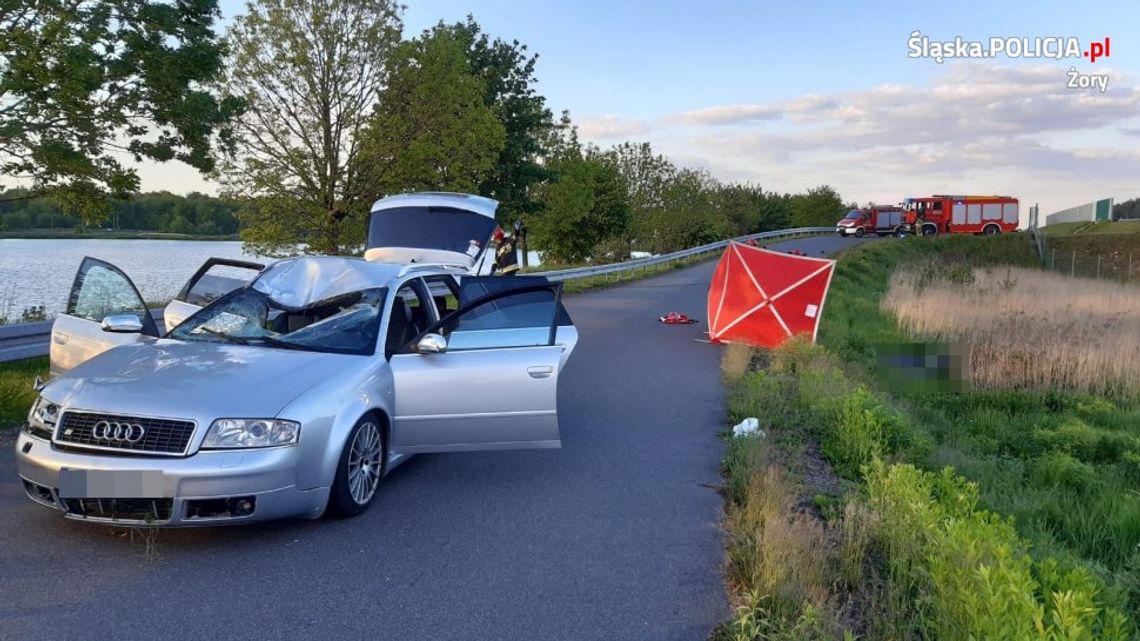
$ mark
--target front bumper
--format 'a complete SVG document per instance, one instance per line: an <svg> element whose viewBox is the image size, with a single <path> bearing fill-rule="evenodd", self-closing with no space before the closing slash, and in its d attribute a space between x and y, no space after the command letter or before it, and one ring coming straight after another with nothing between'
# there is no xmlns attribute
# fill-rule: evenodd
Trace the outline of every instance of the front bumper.
<svg viewBox="0 0 1140 641"><path fill-rule="evenodd" d="M837 227L836 230L839 235L844 236L851 236L855 235L856 228L852 227Z"/></svg>
<svg viewBox="0 0 1140 641"><path fill-rule="evenodd" d="M109 523L166 527L201 526L244 523L289 517L315 518L320 516L327 502L329 487L303 489L296 487L296 471L301 448L291 446L258 450L200 452L185 458L165 458L94 454L59 450L49 441L21 431L16 442L17 469L29 498L42 505L61 510L68 518ZM155 500L163 507L148 518L128 517L110 517L98 512L85 512L77 508L77 503L59 498L60 469L72 470L159 471L162 478L162 497ZM218 499L230 499L252 497L253 509L250 513L202 516L200 506L216 504Z"/></svg>

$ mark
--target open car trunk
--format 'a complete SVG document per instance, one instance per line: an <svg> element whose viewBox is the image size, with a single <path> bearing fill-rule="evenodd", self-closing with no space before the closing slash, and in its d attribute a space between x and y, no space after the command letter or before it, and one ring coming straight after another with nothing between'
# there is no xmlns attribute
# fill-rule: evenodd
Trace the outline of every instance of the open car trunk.
<svg viewBox="0 0 1140 641"><path fill-rule="evenodd" d="M404 264L423 263L454 265L472 269L479 261L486 250L496 226L494 214L498 203L490 199L472 195L430 192L392 196L377 201L372 208L365 259L369 261Z"/></svg>

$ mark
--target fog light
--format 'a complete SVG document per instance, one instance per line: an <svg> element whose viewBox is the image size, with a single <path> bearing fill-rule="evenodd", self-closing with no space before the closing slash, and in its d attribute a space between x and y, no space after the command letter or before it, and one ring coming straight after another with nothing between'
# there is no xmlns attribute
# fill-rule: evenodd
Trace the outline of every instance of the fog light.
<svg viewBox="0 0 1140 641"><path fill-rule="evenodd" d="M240 516L244 516L252 513L254 509L254 503L251 499L244 498L240 499L237 499L234 504L234 513Z"/></svg>
<svg viewBox="0 0 1140 641"><path fill-rule="evenodd" d="M248 516L254 512L256 507L256 496L242 496L238 497L209 499L194 499L186 502L186 519L216 519L235 518Z"/></svg>

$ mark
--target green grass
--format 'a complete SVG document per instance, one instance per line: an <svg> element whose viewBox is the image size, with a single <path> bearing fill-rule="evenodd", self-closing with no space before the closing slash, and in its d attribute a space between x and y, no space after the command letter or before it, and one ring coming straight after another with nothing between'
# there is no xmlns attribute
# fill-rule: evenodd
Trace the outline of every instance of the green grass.
<svg viewBox="0 0 1140 641"><path fill-rule="evenodd" d="M47 378L48 361L46 357L36 358L5 363L0 363L0 430L24 421L37 394L33 388L33 383L36 375Z"/></svg>
<svg viewBox="0 0 1140 641"><path fill-rule="evenodd" d="M1057 236L1074 235L1093 235L1140 234L1140 222L1124 221L1103 221L1097 222L1087 221L1085 222L1061 223L1041 227L1041 231L1047 235Z"/></svg>
<svg viewBox="0 0 1140 641"><path fill-rule="evenodd" d="M954 394L914 393L893 395L893 404L904 409L934 442L929 456L910 459L925 469L938 469L947 464L978 485L980 507L1013 517L1018 532L1042 551L1053 552L1095 572L1116 587L1132 593L1127 596L1132 615L1140 615L1140 402L1135 396L1109 400L1085 395L1040 391L995 391ZM900 331L892 316L878 308L892 270L910 260L934 258L944 263L963 261L975 266L1003 264L1033 265L1036 259L1025 237L1008 236L995 238L943 238L930 245L883 243L860 248L848 254L837 267L820 333L822 345L867 372L878 372L875 356L878 344L914 340Z"/></svg>
<svg viewBox="0 0 1140 641"><path fill-rule="evenodd" d="M739 376L729 386L729 420L758 416L774 447L814 440L837 472L860 485L859 503L873 514L869 546L854 546L859 556L842 551L835 586L861 584L862 588L832 589L832 603L854 602L867 622L862 638L925 639L1129 639L1140 616L1140 392L1109 398L1044 390L947 393L902 391L885 384L877 357L881 345L913 341L879 305L895 268L933 269L932 278L951 278L958 267L1039 266L1027 236L1005 235L993 238L949 237L871 244L852 249L839 259L816 347L792 343L770 354L768 369ZM729 474L728 497L737 504L749 487ZM835 528L850 530L841 515Z"/></svg>

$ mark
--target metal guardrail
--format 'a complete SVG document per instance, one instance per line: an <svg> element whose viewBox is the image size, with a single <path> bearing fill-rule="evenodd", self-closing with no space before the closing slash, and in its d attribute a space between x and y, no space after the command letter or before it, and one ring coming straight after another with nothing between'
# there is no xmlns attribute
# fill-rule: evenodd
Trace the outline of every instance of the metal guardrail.
<svg viewBox="0 0 1140 641"><path fill-rule="evenodd" d="M609 264L560 270L532 272L554 281L565 281L637 270L690 258L722 250L728 245L729 241L725 240L697 247L661 255ZM0 363L45 355L49 353L52 320L30 323L0 326ZM740 237L735 240L744 242L750 240L762 241L779 240L836 232L834 227L809 227L759 233ZM158 324L162 324L162 310L152 310Z"/></svg>
<svg viewBox="0 0 1140 641"><path fill-rule="evenodd" d="M30 323L7 325L0 325L0 363L48 355L50 347L51 329L54 321L49 320ZM151 310L152 316L159 327L163 326L163 310Z"/></svg>
<svg viewBox="0 0 1140 641"><path fill-rule="evenodd" d="M38 322L0 326L0 362L4 362L45 355L48 351L52 321L42 321Z"/></svg>
<svg viewBox="0 0 1140 641"><path fill-rule="evenodd" d="M537 271L530 274L544 276L553 281L564 281L636 270L686 259L722 250L729 244L728 239L705 245L667 254L603 265L547 271ZM743 242L750 240L780 240L812 235L835 233L835 227L808 227L751 234L734 239Z"/></svg>

